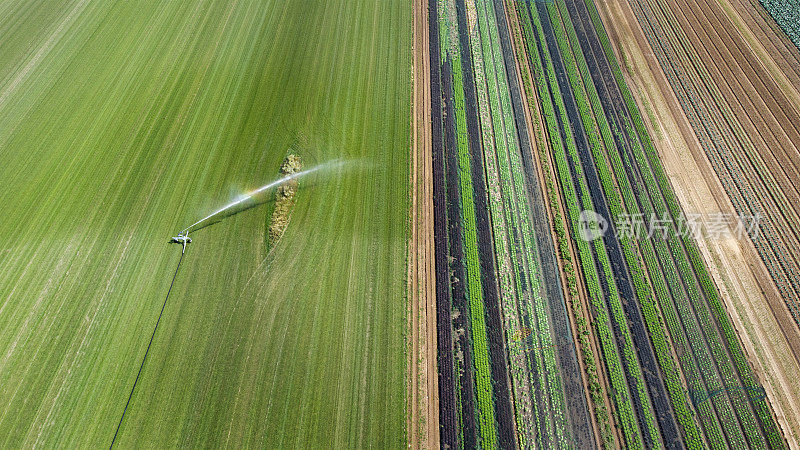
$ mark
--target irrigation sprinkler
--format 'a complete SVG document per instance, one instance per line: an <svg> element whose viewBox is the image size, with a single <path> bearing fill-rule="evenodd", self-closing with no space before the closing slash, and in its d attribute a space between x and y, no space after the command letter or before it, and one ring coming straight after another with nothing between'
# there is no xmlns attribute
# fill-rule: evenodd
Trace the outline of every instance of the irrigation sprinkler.
<svg viewBox="0 0 800 450"><path fill-rule="evenodd" d="M189 232L194 228L210 219L251 199L257 195L295 179L305 176L323 169L332 168L343 164L345 162L337 159L329 161L299 172L288 174L249 193L215 211L180 231L178 235L170 239L170 243L178 243L183 245L183 250L185 253L186 244L193 242L188 236Z"/></svg>
<svg viewBox="0 0 800 450"><path fill-rule="evenodd" d="M173 237L170 239L170 243L175 243L182 244L182 254L185 253L186 245L187 244L192 242L192 239L188 237L188 232L180 232L182 233L177 236Z"/></svg>

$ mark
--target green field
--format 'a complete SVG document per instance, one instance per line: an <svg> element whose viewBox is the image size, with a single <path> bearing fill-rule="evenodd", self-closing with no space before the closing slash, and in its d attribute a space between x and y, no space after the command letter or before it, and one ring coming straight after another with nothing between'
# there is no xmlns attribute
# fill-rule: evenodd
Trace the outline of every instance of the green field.
<svg viewBox="0 0 800 450"><path fill-rule="evenodd" d="M273 180L289 146L303 156L306 166L340 157L352 163L303 179L289 230L269 254L265 246L269 201L194 232L116 442L123 447L182 446L405 446L406 299L405 294L411 58L411 5L399 0L221 1L118 2L111 0L9 0L0 2L0 447L109 446L179 260L180 247L167 245L168 237L243 192Z"/></svg>

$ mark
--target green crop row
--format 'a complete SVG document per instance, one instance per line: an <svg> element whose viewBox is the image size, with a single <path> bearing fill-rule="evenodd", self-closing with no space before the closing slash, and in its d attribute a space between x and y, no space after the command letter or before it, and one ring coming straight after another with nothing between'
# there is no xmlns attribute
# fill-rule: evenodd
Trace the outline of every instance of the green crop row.
<svg viewBox="0 0 800 450"><path fill-rule="evenodd" d="M514 27L515 50L517 58L523 65L522 72L522 82L530 110L535 139L543 175L546 194L549 201L550 216L552 220L552 227L556 234L556 246L563 269L567 290L565 294L572 308L572 314L577 330L577 339L584 365L587 384L593 406L594 415L600 432L602 445L606 448L614 448L614 438L608 411L605 406L605 393L598 375L596 362L589 338L590 332L587 321L583 316L581 303L578 292L577 271L572 257L565 223L558 205L558 195L545 141L540 116L534 113L540 109L536 103L530 73L526 70L527 60L523 47L522 32L518 27ZM517 15L518 11L511 4L507 3L509 12Z"/></svg>
<svg viewBox="0 0 800 450"><path fill-rule="evenodd" d="M549 420L545 424L545 430L537 430L538 418L543 413L549 417L564 416L560 411L551 412L553 407L563 408L563 392L559 389L540 396L545 402L538 404L530 391L528 378L532 375L529 366L539 375L534 385L544 387L560 386L558 374L551 374L549 383L544 368L544 357L538 352L522 352L518 343L511 341L512 331L521 329L520 324L525 318L518 315L530 317L529 304L524 296L515 297L515 289L523 293L530 284L527 272L510 261L519 261L521 248L525 253L528 241L522 241L517 233L516 239L507 231L506 220L510 229L519 233L520 221L527 221L527 217L520 214L510 170L508 152L498 150L508 147L504 139L504 132L496 137L500 142L495 146L495 136L492 129L492 105L498 129L504 130L503 117L497 113L499 102L490 103L488 89L492 90L493 99L497 99L497 86L487 86L484 72L481 36L478 32L478 26L473 26L471 37L483 136L487 176L491 191L490 196L495 241L500 273L504 280L501 286L501 295L507 316L507 333L509 348L512 355L512 379L515 385L515 404L519 426L518 433L520 446L549 442L554 430ZM537 330L535 334L549 340L549 330L534 319L531 323ZM468 1L469 16L478 18L474 2ZM495 67L487 67L492 76L488 80L497 82ZM548 318L544 312L539 312L538 319ZM556 364L551 354L550 367ZM487 36L487 26L480 29ZM540 333L543 328L547 333Z"/></svg>
<svg viewBox="0 0 800 450"><path fill-rule="evenodd" d="M561 99L552 61L547 51L543 32L537 14L530 14L524 3L518 2L517 6L527 44L528 53L532 60L538 95L541 103L554 158L561 183L573 230L577 229L580 212L579 207L578 195L575 191L557 120L553 99L558 103ZM642 441L622 365L611 328L609 312L605 302L591 248L587 242L574 236L574 241L577 245L590 300L595 309L595 324L606 364L612 389L612 397L627 445L631 447L642 447ZM612 277L610 282L612 300L619 300ZM584 206L591 203L585 188L581 193ZM599 258L604 252L604 247L595 247ZM562 101L559 107L563 119L565 113ZM631 357L632 348L622 350ZM539 54L540 45L543 50L543 61ZM551 88L554 94L551 98Z"/></svg>
<svg viewBox="0 0 800 450"><path fill-rule="evenodd" d="M480 37L476 26L470 26L469 39L472 56L476 88L478 113L480 121L489 204L489 209L493 231L492 236L495 249L500 301L506 330L517 330L522 327L516 304L517 293L511 260L511 252L514 247L510 245L502 192L494 152L489 150L494 148L494 136L489 108L487 88L480 43ZM529 385L526 381L527 373L527 365L519 348L513 346L510 340L511 332L506 332L506 341L509 354L511 376L514 392L514 406L516 414L517 433L521 446L534 427L526 423L525 418L538 417L538 411L536 403L532 401ZM466 0L467 16L473 19L476 15L474 0Z"/></svg>
<svg viewBox="0 0 800 450"><path fill-rule="evenodd" d="M612 221L625 212L613 179L608 170L608 164L604 164L604 156L599 134L593 111L589 103L576 62L557 7L555 3L547 3L547 9L563 62L581 117L591 149L597 163L596 168L599 174L608 202L612 215ZM621 244L640 300L651 298L649 287L644 279L644 274L639 268L641 264L635 249L630 239L623 239ZM645 417L641 418L653 442L659 442L660 434L648 402L643 405ZM640 389L640 394L643 399L649 399L646 390ZM602 116L602 109L598 109L598 116ZM578 44L575 38L574 44ZM565 20L569 21L568 15ZM570 28L574 34L574 29Z"/></svg>
<svg viewBox="0 0 800 450"><path fill-rule="evenodd" d="M517 392L515 399L517 413L528 417L528 426L520 430L520 444L542 445L555 444L566 445L568 441L563 386L552 342L552 333L547 303L541 288L537 244L531 221L532 214L523 177L524 172L516 132L495 14L491 2L469 0L467 4L468 16L478 21L471 24L470 38L474 61L488 183L496 249L501 277L501 298L503 303L509 339L522 323L528 323L533 327L536 351L522 353L514 342L508 341L512 359L512 377ZM538 374L532 385L542 390L537 403L531 391L524 387L533 373ZM542 430L535 429L541 414L548 418Z"/></svg>
<svg viewBox="0 0 800 450"><path fill-rule="evenodd" d="M644 297L640 295L640 299L653 343L659 355L659 360L665 375L668 390L679 421L684 429L690 445L701 445L702 441L697 434L697 430L690 412L686 406L686 392L673 368L672 358L669 354L668 342L659 323L658 312L650 296ZM670 302L670 296L663 283L658 264L659 260L670 267L668 276L672 290L681 290L680 281L675 278L675 270L670 257L661 240L655 240L655 244L660 248L658 260L653 254L652 243L646 239L642 244L642 251L650 274L650 278L662 303L662 307L666 307L668 324L673 335L680 341L683 336ZM598 121L618 181L630 213L637 215L640 211L632 193L637 192L647 217L652 211L649 199L643 189L633 190L622 167L619 155L613 141L608 123L603 114L598 114ZM577 53L577 38L571 33L586 85L589 89L590 97L595 109L601 111L596 90L590 79L582 54ZM680 345L687 352L680 352L686 366L690 367L690 373L695 373L691 356L688 352L691 347ZM721 433L711 413L708 424L712 435L721 437ZM647 280L637 280L637 289L641 288L640 284L644 284ZM700 379L696 376L688 377L694 381ZM633 265L629 258L629 267ZM630 165L626 158L626 166ZM597 166L603 167L602 163Z"/></svg>
<svg viewBox="0 0 800 450"><path fill-rule="evenodd" d="M440 29L442 33L442 53L451 64L453 80L453 93L458 161L459 193L448 193L452 195L459 195L461 207L461 220L464 242L464 264L466 271L465 287L469 306L468 316L471 329L473 363L475 376L475 387L481 439L484 444L491 448L495 447L497 438L492 385L491 365L488 345L479 256L477 245L477 229L475 223L475 207L464 100L465 96L463 84L462 65L457 24L455 20L455 4L453 0L440 0L440 17L444 26Z"/></svg>
<svg viewBox="0 0 800 450"><path fill-rule="evenodd" d="M501 196L505 217L511 230L507 246L512 264L517 293L529 292L517 297L517 307L521 315L520 319L528 318L535 331L534 335L538 340L537 346L541 351L528 353L530 360L524 376L534 373L539 374L535 385L547 390L540 397L543 404L533 405L533 410L542 408L551 420L544 421L545 430L528 430L527 440L538 439L542 442L565 442L564 392L552 345L552 338L546 305L542 297L536 257L536 244L530 221L530 211L522 178L522 169L510 101L510 97L499 40L497 25L491 2L481 0L474 3L478 30L474 36L476 67L480 61L484 64L485 76L488 119L484 125L493 125L493 140L484 144L487 160L495 160L503 195Z"/></svg>
<svg viewBox="0 0 800 450"><path fill-rule="evenodd" d="M567 13L565 1L559 0L554 8L559 10L572 49L562 46L561 50L575 97L583 119L583 123L614 221L623 213L636 214L640 212L636 201L633 197L633 190L621 165L618 152L607 120L572 23ZM675 369L675 364L669 346L669 342L661 322L661 316L648 279L652 280L660 298L669 298L668 294L659 275L658 260L653 257L649 241L644 242L646 248L642 249L646 261L645 265L636 250L636 242L628 236L621 236L620 241L652 343L664 375L664 380L678 420L684 430L688 446L696 448L703 446L694 419L686 403L686 392ZM557 29L557 33L561 33L559 19L551 12L551 17ZM613 167L615 174L609 173L609 167ZM643 264L647 268L649 275L642 268ZM580 78L576 73L576 66L580 74ZM620 198L621 191L624 203Z"/></svg>
<svg viewBox="0 0 800 450"><path fill-rule="evenodd" d="M682 301L683 309L681 315L684 319L683 325L693 342L689 348L703 357L701 366L707 382L717 386L721 382L714 368L714 359L708 354L691 309L686 306L687 299L677 274L670 254L661 240L654 240L668 281L677 301ZM676 321L676 316L668 294L664 292L659 298L667 316L667 322L679 348L687 348L684 342L680 322ZM726 430L738 437L738 441L742 442L743 438L731 410L731 405L725 398L721 405L717 405L717 413L726 423ZM708 411L706 405L702 405L701 414L712 442L724 442L712 413ZM687 376L691 383L701 382L699 378L691 356L685 352L680 352ZM636 191L639 197L646 217L654 211L645 190L641 189ZM649 242L644 242L646 259L649 265L654 265L652 252ZM659 280L657 270L650 269L654 280ZM654 184L651 180L646 180L645 186L650 187ZM632 164L625 157L628 168ZM633 136L634 148L638 145ZM624 175L619 179L625 179Z"/></svg>
<svg viewBox="0 0 800 450"><path fill-rule="evenodd" d="M539 265L537 258L538 248L530 219L532 214L523 177L524 171L522 166L508 84L505 74L504 58L501 51L498 27L491 1L481 0L484 14L478 8L478 19L484 44L488 41L492 44L488 47L484 45L484 53L487 57L490 49L495 69L487 71L494 74L499 102L499 110L502 114L496 124L500 123L505 131L505 141L497 149L500 159L505 160L505 164L501 164L501 172L512 195L508 195L509 205L516 217L515 224L518 230L518 240L520 256L527 270L518 274L519 285L523 285L523 279L531 292L520 300L532 323L536 323L539 353L533 355L544 369L540 376L546 382L547 390L544 396L549 402L549 415L552 420L552 430L547 430L557 443L564 443L566 438L566 425L563 386L555 357L546 303L541 291ZM498 103L494 102L495 112Z"/></svg>

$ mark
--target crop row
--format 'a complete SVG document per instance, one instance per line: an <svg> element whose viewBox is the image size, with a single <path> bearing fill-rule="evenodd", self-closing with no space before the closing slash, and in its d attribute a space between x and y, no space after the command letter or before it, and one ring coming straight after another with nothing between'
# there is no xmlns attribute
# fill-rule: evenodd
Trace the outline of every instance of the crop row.
<svg viewBox="0 0 800 450"><path fill-rule="evenodd" d="M569 210L571 228L577 231L580 213L578 205L583 205L584 209L592 209L587 187L581 173L576 176L580 190L580 202L563 144L569 148L573 165L577 163L576 169L580 171L574 143L555 74L555 69L546 48L546 41L538 15L533 13L520 2L518 6L528 49L533 65L537 89L542 106L550 141L566 204ZM594 251L597 255L610 302L618 307L609 312L601 285L601 278L589 243L573 235L576 242L590 300L595 310L595 323L606 363L612 388L612 396L626 441L630 447L643 446L622 362L618 353L611 320L622 321L624 333L628 331L622 315L619 296L604 247L595 240ZM636 359L628 336L623 334L623 355L630 362ZM555 106L558 106L560 115L556 115ZM565 136L562 141L562 130Z"/></svg>
<svg viewBox="0 0 800 450"><path fill-rule="evenodd" d="M517 60L524 64L522 72L523 84L529 108L532 114L532 123L538 156L549 206L549 212L556 238L556 246L564 273L568 300L572 309L572 314L577 330L576 339L583 358L586 382L593 406L594 414L600 433L600 441L605 448L614 447L614 438L610 422L610 416L605 404L605 393L598 374L598 368L589 337L591 332L584 314L578 288L578 272L573 259L569 236L559 204L559 189L556 183L542 126L539 106L530 73L528 67L521 29L515 29L514 37L518 40L516 48ZM514 15L519 11L513 10Z"/></svg>
<svg viewBox="0 0 800 450"><path fill-rule="evenodd" d="M796 242L792 234L792 224L798 222L792 216L793 207L770 180L771 174L764 167L757 155L749 136L742 130L737 120L732 120L728 105L713 82L704 65L690 62L697 56L686 54L686 50L672 45L687 46L686 37L680 28L671 26L676 21L668 8L659 3L651 10L647 3L642 3L643 14L649 17L656 17L659 32L666 33L671 39L663 44L668 54L662 64L674 64L677 76L676 82L687 92L681 100L694 128L705 128L700 132L707 134L704 146L736 209L741 214L761 214L760 233L753 237L753 242L768 268L796 321L800 322L800 277L797 267L797 262L792 255ZM697 98L698 92L703 92L703 97Z"/></svg>
<svg viewBox="0 0 800 450"><path fill-rule="evenodd" d="M549 3L547 9L552 34L556 37L556 41L551 48L551 52L557 52L559 61L564 63L569 84L562 73L562 91L567 109L572 111L569 118L573 125L575 141L586 181L590 190L594 208L606 217L614 215L607 208L609 202L600 190L601 183L608 190L615 191L611 180L606 176L604 184L602 174L598 175L598 169L606 169L602 164L595 164L590 154L590 147L596 152L599 148L599 140L596 132L592 127L594 120L579 78L571 51L560 20L555 3ZM658 370L654 355L649 345L649 339L637 304L629 302L625 308L625 314L642 369L646 368L647 377L646 384L639 382L642 371L635 365L636 360L630 356L627 360L630 384L637 387L633 397L637 408L647 447L660 441L659 426L666 435L673 436L677 434L674 423L670 422L669 406L661 380L657 376ZM621 253L623 247L627 250L631 249L617 240L613 233L606 235L604 240L609 257L615 264L623 264ZM614 277L620 289L620 295L630 298L634 295L628 274L626 269L615 266ZM653 409L658 411L659 424L657 428L650 406L651 399ZM625 323L619 320L618 333L623 336L628 333L621 325ZM610 207L619 211L618 201ZM578 168L577 161L573 156L573 167ZM637 268L639 264L633 264L632 267ZM546 18L542 15L543 24ZM582 122L585 128L579 127Z"/></svg>
<svg viewBox="0 0 800 450"><path fill-rule="evenodd" d="M670 254L665 247L664 242L659 239L652 243L646 240L642 242L642 249L651 278L671 331L685 367L691 369L687 377L691 383L701 379L697 376L697 370L691 355L691 349L698 345L688 347L685 343L683 334L668 293L665 288L657 262L661 261L665 275L675 295L684 295ZM608 145L609 151L617 177L623 191L629 197L632 192L636 192L646 216L654 210L645 189L632 190L625 170L622 169L619 155L613 145ZM689 444L698 443L696 438L691 440L694 428L693 420L687 413L685 405L685 389L681 388L679 392L672 388L671 392L673 403L677 403L676 408L678 417L687 433ZM651 336L655 345L662 352L669 352L663 345L660 339L655 339L656 328L651 327ZM622 152L628 173L638 173L628 157L627 152ZM635 200L626 198L629 209L634 214L640 211L639 206ZM703 416L716 426L714 416L707 411L702 411ZM628 141L623 138L629 153L632 141L634 148L639 144L634 138ZM669 380L669 367L664 366L665 358L661 358L663 369ZM654 243L658 249L659 259L654 258L652 247ZM721 437L718 428L714 428L714 436ZM691 313L684 311L683 317L692 318ZM611 132L604 130L604 134ZM705 348L701 341L701 348Z"/></svg>
<svg viewBox="0 0 800 450"><path fill-rule="evenodd" d="M671 256L661 240L643 240L641 247L652 284L663 308L671 331L677 340L676 345L679 354L686 365L696 373L689 346L685 345L680 326L673 311L669 293L666 289L657 261L661 261L673 292L679 292L681 288ZM649 296L640 296L653 343L657 350L662 368L678 418L685 431L689 445L697 445L701 442L698 438L693 419L687 410L685 390L674 372L672 362L663 331L658 323L658 310ZM620 143L619 149L627 148L627 152L622 152L625 161L624 170L619 154L611 136L611 131L603 115L597 115L615 175L625 199L626 206L632 214L640 213L639 204L632 198L635 191L647 216L652 212L652 205L645 189L632 190L627 174L638 173L627 155L633 142L633 147L639 146L635 137L629 141L623 136L617 136ZM595 87L587 80L590 96L597 111L599 101ZM638 289L649 291L649 286L644 286L646 280L640 279ZM585 61L580 57L584 78L588 77ZM657 260L653 253L653 242L658 248L660 256ZM610 114L616 128L619 119L616 114ZM688 376L691 381L699 379L695 376ZM593 60L595 70L601 71ZM642 186L642 180L638 178L637 184ZM601 88L607 89L599 79ZM648 180L648 186L652 186L652 180ZM710 418L713 424L714 418L712 414Z"/></svg>
<svg viewBox="0 0 800 450"><path fill-rule="evenodd" d="M475 77L486 173L489 187L489 202L492 218L492 227L500 281L500 298L503 306L506 330L519 330L522 326L517 300L517 279L515 272L516 248L510 238L513 218L506 218L506 206L510 206L510 201L503 190L508 188L507 179L501 184L496 155L493 150L495 146L495 135L492 125L487 78L485 73L481 40L477 24L477 12L474 0L466 0L466 6L470 22L469 27L471 31L469 37ZM512 332L507 332L511 377L515 392L515 407L517 415L517 433L521 446L536 433L535 418L539 417L539 407L527 379L529 374L524 356L510 339Z"/></svg>
<svg viewBox="0 0 800 450"><path fill-rule="evenodd" d="M692 311L686 304L687 300L670 254L661 240L655 240L655 244L669 284L677 303L684 306L680 316L685 320L683 326L693 343L689 348L702 358L702 369L707 382L721 383L714 368L715 362L709 354ZM667 316L667 322L673 335L677 341L675 346L683 346L683 335L679 324L675 318L674 310L668 295L658 297ZM726 401L721 405L717 405L717 412L726 422L726 429L729 435L738 433L738 425L735 417L732 413L730 403ZM690 369L687 377L691 383L699 381L693 363L686 353L681 352L684 368ZM712 418L708 417L708 411L701 411L701 415L706 419L706 424L710 421L714 428L706 427L712 432L709 436L712 442L718 442L722 439ZM645 191L641 190L638 192L645 215L653 211L653 206ZM644 185L651 189L658 186L653 180L645 178ZM637 155L642 153L634 135L631 140L638 151ZM683 272L685 284L691 289L694 285L692 280L688 280ZM642 172L647 173L640 165L641 173L634 166L633 171L640 177ZM681 261L682 253L676 250L676 259ZM739 442L744 441L739 431ZM696 300L697 295L694 291L692 296ZM723 356L721 364L728 359ZM674 244L673 236L669 241ZM630 166L632 162L628 161L626 165ZM658 273L651 269L651 274Z"/></svg>
<svg viewBox="0 0 800 450"><path fill-rule="evenodd" d="M431 44L429 50L430 60L434 62L431 66L431 125L434 223L435 249L437 338L437 358L439 395L440 441L443 447L454 448L464 442L461 423L461 396L460 387L456 380L456 362L453 350L453 330L449 254L446 183L443 141L442 72L440 53L438 0L429 0L429 28Z"/></svg>
<svg viewBox="0 0 800 450"><path fill-rule="evenodd" d="M474 366L475 386L481 440L486 446L494 447L496 443L496 425L495 420L491 370L486 325L477 238L470 158L465 111L461 55L459 45L457 24L455 20L455 6L453 1L442 0L439 4L442 56L452 70L452 82L453 108L455 115L455 132L457 151L457 167L447 168L458 172L458 192L447 192L451 196L458 196L458 202L461 206L460 215L463 234L465 278L465 294L468 300L468 309L460 313L467 315L471 333L469 342L472 352L473 360L468 362Z"/></svg>
<svg viewBox="0 0 800 450"><path fill-rule="evenodd" d="M583 86L574 74L570 74L571 81L576 92L581 93L575 97L581 105L581 110L602 183L611 207L611 215L615 220L626 208L629 215L640 213L639 205L634 196L634 191L649 204L646 193L643 189L633 189L621 161L617 143L614 139L606 114L613 119L618 119L618 111L610 107L604 115L602 105L571 21L566 13L566 3L560 0L557 4L562 16L582 80ZM658 261L653 254L652 244L649 240L642 241L641 250L645 261L644 265L636 251L636 241L623 236L621 242L626 261L630 269L647 326L677 418L683 428L688 446L700 446L702 441L698 435L694 420L686 404L686 392L675 369L675 364L670 351L668 339L662 327L659 309L653 297L653 288L660 299L669 302L669 294L660 273ZM580 18L573 7L573 17ZM580 30L585 42L587 41L585 32ZM595 57L587 47L589 58ZM569 55L568 50L563 48L564 56ZM620 148L626 142L619 140ZM666 260L662 250L661 261ZM613 168L613 174L608 171L609 167ZM597 62L592 61L597 71ZM620 191L624 200L620 200ZM647 267L648 274L642 267Z"/></svg>
<svg viewBox="0 0 800 450"><path fill-rule="evenodd" d="M516 267L515 261L516 249L510 238L511 234L507 221L513 225L513 217L506 217L506 206L510 206L509 200L503 193L503 188L508 188L507 180L501 184L496 155L493 150L495 146L495 137L492 125L487 82L484 66L481 42L478 28L476 23L477 13L474 0L466 0L471 32L469 38L473 61L484 155L486 165L485 169L489 187L489 202L492 218L492 224L495 249L498 265L500 296L504 311L511 377L515 392L515 407L517 415L517 433L521 447L536 434L535 418L539 417L539 406L530 387L528 365L524 355L511 339L512 333L507 330L519 330L523 327L518 307Z"/></svg>
<svg viewBox="0 0 800 450"><path fill-rule="evenodd" d="M699 300L699 294L695 292L690 292L692 297L695 301L694 305L704 329L708 330L714 327L713 321L721 324L722 331L727 345L727 349L732 355L745 386L749 386L752 381L748 367L740 365L737 360L742 353L741 347L736 340L728 318L719 301L719 296L697 251L696 245L691 239L684 237L683 241L691 266L697 276L708 304ZM637 110L632 105L633 101L626 87L622 86L624 95L638 132L647 151L647 158L649 162L664 196L666 202L673 216L677 217L680 213L677 203L665 177L659 160L645 131ZM717 340L716 333L712 332L712 351L717 362L723 366L721 370L729 382L736 382L734 373L732 373L726 356ZM752 413L741 402L745 400L737 396L734 401L740 414L744 414L744 423L749 439L753 439L758 442L759 437L753 423ZM614 61L613 71L616 78L621 80L622 76ZM684 258L682 268L685 273L689 271L688 264ZM713 320L708 316L708 306L712 308L714 316ZM604 44L607 53L610 53L608 45Z"/></svg>
<svg viewBox="0 0 800 450"><path fill-rule="evenodd" d="M637 146L635 138L628 141L619 130L620 122L616 122L617 131L612 132L603 114L603 110L589 76L587 67L568 16L565 12L560 19L554 13L555 6L549 6L549 14L555 25L561 53L564 57L567 72L594 157L598 161L605 161L606 157L612 160L614 176L606 170L609 165L601 162L597 164L599 175L608 200L611 216L617 218L626 206L633 214L639 211L640 201L645 211L651 212L655 210L647 193L656 194L659 185L650 177L642 181L641 176L646 162L640 157L633 158L639 165L635 166L632 159L623 152L624 165L620 159L614 140L626 143L630 152L631 141ZM666 380L672 402L677 406L676 410L689 444L699 446L701 442L686 402L686 391L670 368L674 366L667 344L667 340L659 322L658 306L653 302L647 274L637 268L641 265L633 243L623 240L621 244L644 312L646 322L662 368L667 373ZM650 242L643 242L643 254L657 293L662 301L669 302L670 296L661 277L666 277L670 285L670 289L683 296L684 315L696 320L681 287L681 282L692 283L689 289L695 308L700 303L698 292L693 289L694 278L679 243L674 238L670 240L672 255L662 241L655 242L660 257L656 259ZM718 407L723 409L722 415L731 430L737 430L736 417L731 410L730 399L724 399ZM703 367L706 371L706 375L721 383L717 375L715 361L706 350ZM700 326L696 323L689 328L697 346L701 349L706 349L704 335L697 334ZM667 315L671 330L679 337L683 337L682 331L674 313L670 310ZM572 49L565 43L558 25L561 20L568 24L566 33L571 39ZM640 189L633 191L627 177L633 177L632 172L640 177L630 179L639 183ZM696 369L694 361L690 358L684 358L685 366ZM616 183L620 183L625 201L624 205L617 192ZM605 154L598 133L598 125L606 150ZM732 375L730 370L723 370L729 382ZM705 319L704 328L709 329L708 316L700 316ZM739 406L747 424L747 410ZM626 123L623 127L629 136L632 130ZM718 352L714 352L717 359L728 360ZM666 211L662 204L656 203L660 212ZM570 58L573 49L578 62ZM663 273L659 266L659 259L665 267ZM560 8L566 9L563 1L558 3ZM640 146L636 155L643 155ZM638 199L632 197L632 192L636 192ZM674 266L673 256L679 267ZM740 442L744 441L740 434Z"/></svg>
<svg viewBox="0 0 800 450"><path fill-rule="evenodd" d="M491 198L498 256L509 258L514 288L503 295L506 311L513 311L514 307L508 301L514 301L519 317L518 324L529 323L536 331L540 351L519 354L513 342L509 342L510 351L516 354L512 366L529 358L524 370L512 370L512 377L519 379L535 375L536 379L531 380L534 391L529 396L514 400L531 401L531 406L517 405L517 410L539 412L530 417L535 420L522 427L521 443L534 439L563 444L565 440L564 394L552 345L552 335L541 287L536 256L537 247L530 222L530 210L522 177L523 172L519 158L519 150L510 103L509 89L505 75L496 21L491 2L469 0L467 4L471 16L477 19L471 39L483 129L485 158L487 162L487 175L490 180L499 180L499 193ZM514 329L508 329L507 337L512 336ZM499 225L506 234L497 233Z"/></svg>

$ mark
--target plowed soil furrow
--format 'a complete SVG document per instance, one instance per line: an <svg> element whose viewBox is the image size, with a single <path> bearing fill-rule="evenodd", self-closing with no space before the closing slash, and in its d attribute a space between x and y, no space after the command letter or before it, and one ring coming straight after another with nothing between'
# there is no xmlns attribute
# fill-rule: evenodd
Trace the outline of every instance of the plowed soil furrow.
<svg viewBox="0 0 800 450"><path fill-rule="evenodd" d="M782 72L790 79L792 84L796 89L800 90L800 52L788 38L758 0L732 0L729 2L760 43L774 60Z"/></svg>
<svg viewBox="0 0 800 450"><path fill-rule="evenodd" d="M686 50L681 43L677 43L675 33L662 16L663 12L660 5L655 5L652 11L648 2L631 1L632 6L666 73L677 93L680 101L689 115L690 120L706 150L714 152L708 154L739 212L745 214L754 214L749 205L755 200L756 211L770 211L758 203L759 197L752 192L753 187L746 183L747 175L737 166L742 157L720 157L716 152L726 152L735 150L738 146L731 143L729 133L720 133L719 128L721 122L715 109L709 110L708 102L714 98L710 92L700 93L686 69L698 69L684 57ZM753 239L767 266L775 278L779 288L790 299L798 298L788 274L790 269L785 255L788 251L777 237L775 229L767 216L762 222L762 234ZM761 235L775 236L774 239L767 240ZM653 37L657 35L662 36L659 40ZM651 21L645 18L652 17L656 20ZM672 65L666 61L676 61ZM777 250L773 246L780 246ZM654 15L653 11L660 13Z"/></svg>
<svg viewBox="0 0 800 450"><path fill-rule="evenodd" d="M701 24L706 16L700 16L696 10L697 2L690 1L689 8L677 8L675 12L704 63L711 72L715 82L722 91L736 118L746 125L750 125L747 130L750 137L761 141L754 143L756 149L773 149L773 151L761 151L759 156L766 160L771 175L779 179L784 192L790 200L789 205L796 210L800 207L796 186L791 183L783 184L788 180L800 179L799 170L800 155L796 142L787 135L780 123L791 123L784 113L796 115L795 106L787 106L788 100L780 94L776 86L765 86L760 81L766 74L762 73L758 74L745 70L741 64L744 54L734 55L728 50L731 46L728 34L724 27L731 25L712 21L712 27L694 26L687 22L687 17ZM780 106L768 100L777 95L782 101ZM709 43L724 41L726 45L718 46ZM764 98L765 91L769 98Z"/></svg>
<svg viewBox="0 0 800 450"><path fill-rule="evenodd" d="M725 167L724 160L720 159L715 151L718 134L713 128L707 128L709 124L700 119L706 115L701 108L702 104L695 104L690 96L691 90L682 84L680 80L688 80L681 65L673 66L669 64L662 65L668 79L675 90L677 97L687 114L687 118L698 134L697 136L704 148L709 150L708 156L717 171L737 210L746 214L751 213L737 183ZM773 257L763 259L770 271L776 278L779 288L784 295L793 295L782 267L777 264L772 248L756 236L754 242L759 252L768 252ZM655 32L649 21L641 22L642 28L658 58L662 63L668 58L678 59L674 55L672 47L660 40L653 39ZM648 5L637 2L631 2L635 16L641 19L642 9Z"/></svg>
<svg viewBox="0 0 800 450"><path fill-rule="evenodd" d="M781 241L777 242L773 240L769 243L779 247L775 250L782 267L786 271L790 283L795 291L799 292L797 261L800 250L794 230L789 224L798 222L792 210L781 197L783 193L769 188L771 184L764 180L770 176L766 170L757 166L758 158L749 138L741 129L737 120L730 112L728 104L720 98L718 88L710 79L705 66L692 61L695 72L692 79L695 86L700 86L700 93L705 89L706 94L702 94L707 114L710 114L726 145L722 150L730 152L734 155L733 167L738 167L738 173L750 175L750 183L742 185L747 198L759 199L762 203L758 211L765 215L770 212L766 222L767 233L781 236ZM675 26L671 28L680 35L680 41L687 57L693 56L692 48L685 40L684 29ZM676 22L675 17L667 4L659 2L659 9L667 18L671 24ZM742 183L745 178L737 176L736 181ZM755 189L755 194L747 192Z"/></svg>
<svg viewBox="0 0 800 450"><path fill-rule="evenodd" d="M414 0L413 15L413 77L412 141L410 170L411 210L411 234L409 242L409 263L408 286L410 338L408 356L408 393L407 436L410 447L415 449L439 446L439 403L436 340L435 247L433 225L433 195L431 126L430 71L427 0Z"/></svg>
<svg viewBox="0 0 800 450"><path fill-rule="evenodd" d="M716 242L705 239L700 241L701 252L709 263L712 274L720 287L728 310L759 376L763 380L766 391L787 436L797 436L796 382L791 374L797 373L797 362L790 352L797 340L796 328L774 286L762 271L760 260L748 267L743 264L749 251L755 253L746 240L737 245L734 241ZM654 57L627 1L606 2L599 8L604 21L615 25L609 32L615 49L627 63L623 72L632 79L637 103L643 109L655 110L647 122L670 179L675 185L681 203L691 211L708 211L718 208L731 208L716 177L678 104L677 99ZM760 284L765 293L761 295L756 287ZM701 175L706 181L696 181Z"/></svg>
<svg viewBox="0 0 800 450"><path fill-rule="evenodd" d="M693 27L701 26L713 35L717 35L720 39L715 41L725 44L716 46L714 50L719 50L723 56L729 53L744 72L745 78L750 84L748 88L753 89L761 96L766 103L766 108L760 112L767 114L774 115L779 123L783 124L784 130L798 149L800 140L800 114L797 110L800 106L789 101L772 76L762 65L752 51L746 44L740 34L733 32L736 28L720 8L719 4L714 2L699 2L695 0L683 0L687 3L676 2L672 6L674 10L688 11L684 6L688 6L695 16Z"/></svg>
<svg viewBox="0 0 800 450"><path fill-rule="evenodd" d="M739 90L738 95L732 91L725 80L741 80L745 77L720 74L717 66L712 63L706 63L707 67L715 74L720 76L716 80L716 86L721 88L729 106L733 107L733 115L728 117L728 123L744 124L747 129L746 135L752 144L749 148L758 150L746 152L748 162L752 164L758 181L763 185L762 192L767 192L784 217L785 224L798 223L797 209L800 205L793 180L798 179L793 162L787 160L787 153L797 155L797 151L792 144L785 139L779 142L773 137L768 144L763 141L764 136L770 137L773 129L781 129L779 123L756 124L757 128L752 127L753 119L760 117L758 106L748 103L748 90L738 86ZM779 224L778 226L787 240L784 245L792 251L795 263L800 253L797 249L798 232L796 228ZM695 48L703 49L702 43L695 42ZM769 189L768 187L778 185L780 189ZM724 62L720 67L725 70ZM767 168L763 167L766 159ZM789 270L797 270L796 266ZM785 173L783 168L788 169Z"/></svg>

